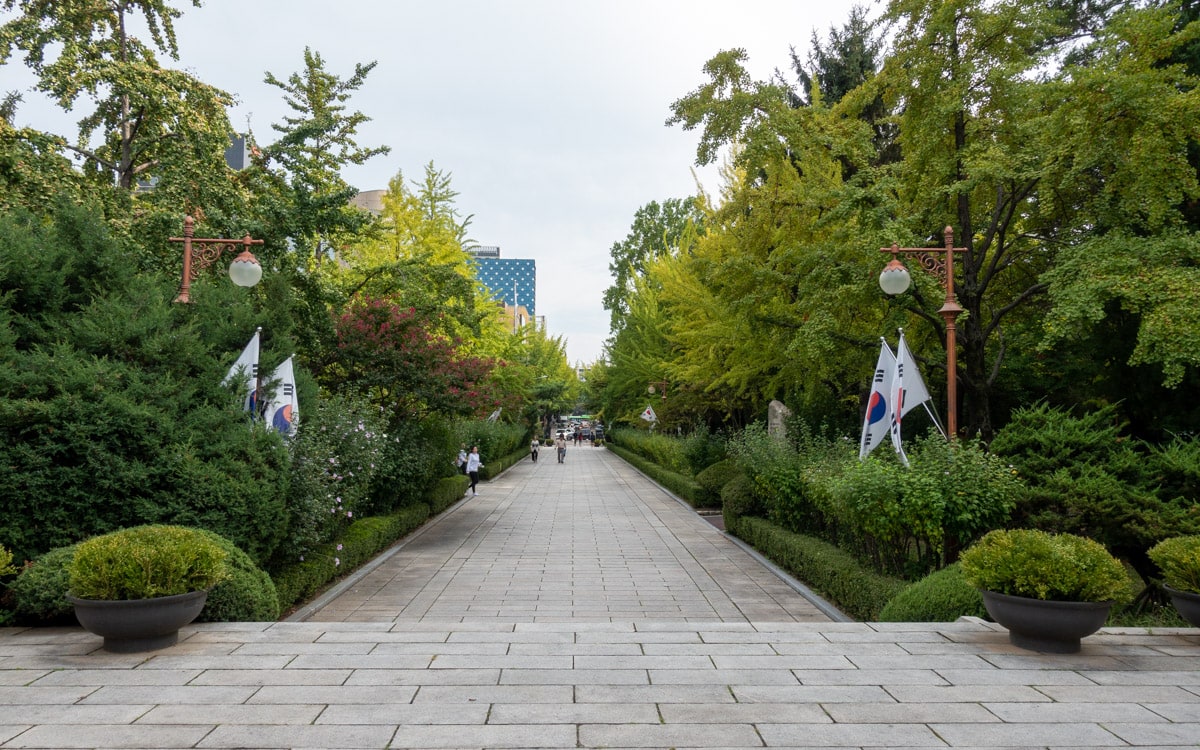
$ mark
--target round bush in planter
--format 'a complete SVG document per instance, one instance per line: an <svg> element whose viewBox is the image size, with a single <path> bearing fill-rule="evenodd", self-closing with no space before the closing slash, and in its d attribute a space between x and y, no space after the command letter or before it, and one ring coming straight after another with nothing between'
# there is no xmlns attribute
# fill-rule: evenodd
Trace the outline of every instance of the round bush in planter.
<svg viewBox="0 0 1200 750"><path fill-rule="evenodd" d="M1200 627L1200 536L1182 536L1169 538L1158 543L1148 551L1148 555L1163 573L1164 588L1176 609L1185 620L1195 626Z"/></svg>
<svg viewBox="0 0 1200 750"><path fill-rule="evenodd" d="M1096 541L1069 534L1054 534L1033 530L996 530L989 533L960 556L964 579L980 590L989 615L998 623L1008 628L1012 644L1026 649L1056 653L1074 653L1081 649L1081 639L1102 627L1113 604L1131 599L1131 581L1122 564Z"/></svg>
<svg viewBox="0 0 1200 750"><path fill-rule="evenodd" d="M226 578L226 551L201 531L178 526L152 525L127 529L92 538L80 543L68 568L70 587L68 596L82 627L103 637L105 650L127 653L162 648L177 642L179 628L195 619L202 609L209 589Z"/></svg>

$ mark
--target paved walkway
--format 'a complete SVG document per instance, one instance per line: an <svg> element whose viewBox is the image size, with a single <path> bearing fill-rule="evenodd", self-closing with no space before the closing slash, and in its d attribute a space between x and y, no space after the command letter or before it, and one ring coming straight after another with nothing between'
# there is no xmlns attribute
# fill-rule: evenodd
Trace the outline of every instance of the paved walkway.
<svg viewBox="0 0 1200 750"><path fill-rule="evenodd" d="M328 596L296 614L301 621L192 625L178 645L149 654L117 655L98 650L99 639L78 629L0 629L0 748L1015 748L1200 747L1200 630L1107 630L1085 640L1081 655L1051 656L1014 649L1001 628L975 620L948 624L872 624L839 622L766 569L708 524L603 449L571 449L566 465L522 463Z"/></svg>

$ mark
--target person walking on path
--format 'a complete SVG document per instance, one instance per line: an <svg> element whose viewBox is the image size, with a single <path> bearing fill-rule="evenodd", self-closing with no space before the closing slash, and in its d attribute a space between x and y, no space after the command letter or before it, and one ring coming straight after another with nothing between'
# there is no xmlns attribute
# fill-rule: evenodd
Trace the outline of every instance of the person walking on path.
<svg viewBox="0 0 1200 750"><path fill-rule="evenodd" d="M564 462L567 448L567 443L565 438L561 432L556 440L557 455L559 464Z"/></svg>
<svg viewBox="0 0 1200 750"><path fill-rule="evenodd" d="M455 464L461 473L465 475L467 474L467 464L468 456L465 444L461 444L460 449L455 460Z"/></svg>
<svg viewBox="0 0 1200 750"><path fill-rule="evenodd" d="M538 459L538 455L540 447L540 443L537 437L534 437L531 443L531 460L535 463Z"/></svg>
<svg viewBox="0 0 1200 750"><path fill-rule="evenodd" d="M465 464L465 470L470 479L470 488L473 495L478 495L476 488L478 480L478 472L484 465L482 464L478 446L473 446L471 452L467 457Z"/></svg>

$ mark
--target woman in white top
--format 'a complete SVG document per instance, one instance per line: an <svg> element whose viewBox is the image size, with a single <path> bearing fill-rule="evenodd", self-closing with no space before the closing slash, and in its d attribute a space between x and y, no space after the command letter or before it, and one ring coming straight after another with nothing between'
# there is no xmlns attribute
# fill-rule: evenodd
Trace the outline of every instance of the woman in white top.
<svg viewBox="0 0 1200 750"><path fill-rule="evenodd" d="M470 479L470 488L473 495L477 495L476 486L478 479L478 472L483 466L479 452L478 446L473 446L471 452L467 457L466 466L466 472Z"/></svg>

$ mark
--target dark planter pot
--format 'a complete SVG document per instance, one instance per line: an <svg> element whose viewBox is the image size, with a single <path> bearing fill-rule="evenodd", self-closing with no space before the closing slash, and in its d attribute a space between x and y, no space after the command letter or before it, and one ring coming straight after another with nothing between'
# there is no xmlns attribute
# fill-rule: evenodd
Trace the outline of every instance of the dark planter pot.
<svg viewBox="0 0 1200 750"><path fill-rule="evenodd" d="M1200 627L1200 594L1182 591L1164 585L1164 588L1170 597L1174 606L1181 616L1193 626Z"/></svg>
<svg viewBox="0 0 1200 750"><path fill-rule="evenodd" d="M128 653L155 650L171 646L177 642L179 629L196 618L203 608L207 598L207 590L178 595L136 600L109 600L81 599L67 594L67 600L74 606L76 617L83 628L104 638L103 648L109 652Z"/></svg>
<svg viewBox="0 0 1200 750"><path fill-rule="evenodd" d="M1021 648L1042 652L1066 654L1080 652L1082 638L1096 632L1105 624L1113 602L1078 602L1048 601L1007 595L981 589L984 604L989 614L996 622L1009 630L1010 643Z"/></svg>

